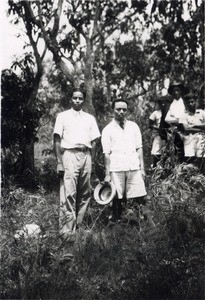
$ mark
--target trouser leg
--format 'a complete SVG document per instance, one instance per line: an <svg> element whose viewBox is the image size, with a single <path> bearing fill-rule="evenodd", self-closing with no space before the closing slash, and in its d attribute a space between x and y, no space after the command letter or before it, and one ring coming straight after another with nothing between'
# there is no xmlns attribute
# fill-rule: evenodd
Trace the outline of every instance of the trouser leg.
<svg viewBox="0 0 205 300"><path fill-rule="evenodd" d="M125 172L112 172L111 175L112 181L114 184L117 192L117 196L113 199L112 206L112 219L115 220L119 220L121 216L122 210L122 203L125 192L125 185L126 179Z"/></svg>
<svg viewBox="0 0 205 300"><path fill-rule="evenodd" d="M60 178L60 202L59 219L59 223L60 233L63 234L67 232L68 232L67 222L67 218L66 199L65 193L64 182L63 178Z"/></svg>
<svg viewBox="0 0 205 300"><path fill-rule="evenodd" d="M184 143L179 134L180 133L175 133L174 140L175 150L175 154L176 154L178 158L180 163L182 163L184 160Z"/></svg>
<svg viewBox="0 0 205 300"><path fill-rule="evenodd" d="M63 184L61 180L60 195L60 233L64 235L67 239L68 238L75 235L76 227L76 201L77 185L79 173L79 167L75 157L75 154L68 151L65 151L63 156L63 160L65 172L63 182Z"/></svg>
<svg viewBox="0 0 205 300"><path fill-rule="evenodd" d="M64 183L62 187L61 185L60 198L60 232L68 237L74 235L76 230L76 184L74 179L72 179L64 177Z"/></svg>
<svg viewBox="0 0 205 300"><path fill-rule="evenodd" d="M84 163L80 172L79 176L77 192L76 208L77 220L77 225L81 225L90 201L91 195L91 185L90 181L92 164L91 163L91 157L90 153L84 155Z"/></svg>
<svg viewBox="0 0 205 300"><path fill-rule="evenodd" d="M119 220L121 216L122 210L122 205L121 201L123 200L116 198L114 198L112 204L112 210L113 220Z"/></svg>
<svg viewBox="0 0 205 300"><path fill-rule="evenodd" d="M204 176L205 174L205 158L203 157L201 157L200 160L200 171Z"/></svg>
<svg viewBox="0 0 205 300"><path fill-rule="evenodd" d="M205 175L205 158L203 157L197 157L196 160L196 165L199 169L202 174Z"/></svg>

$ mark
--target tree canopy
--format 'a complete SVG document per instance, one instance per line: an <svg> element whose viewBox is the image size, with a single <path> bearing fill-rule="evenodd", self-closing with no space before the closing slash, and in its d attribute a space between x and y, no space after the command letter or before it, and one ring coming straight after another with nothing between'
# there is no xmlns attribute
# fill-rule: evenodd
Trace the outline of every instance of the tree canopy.
<svg viewBox="0 0 205 300"><path fill-rule="evenodd" d="M190 0L171 1L134 1L81 0L77 1L69 0L47 1L15 1L9 0L9 13L14 15L14 23L23 22L39 68L39 70L43 56L38 49L38 42L42 39L45 47L43 54L47 50L53 54L53 59L63 79L74 85L79 85L79 71L84 75L85 87L87 91L88 107L92 108L92 89L95 84L93 74L97 69L106 76L111 76L110 85L116 76L112 79L114 62L119 70L113 74L118 74L119 79L129 78L126 82L134 83L152 80L163 83L164 77L181 77L190 83L194 80L203 80L203 2ZM120 40L123 33L124 41Z"/></svg>
<svg viewBox="0 0 205 300"><path fill-rule="evenodd" d="M200 0L181 0L177 1L169 0L128 0L64 0L20 1L8 0L8 13L12 22L19 27L19 36L22 28L27 37L25 44L25 57L21 62L15 60L11 72L15 72L14 67L18 66L21 70L22 78L14 79L14 83L19 81L20 87L25 80L25 74L32 75L25 86L27 90L27 102L24 114L28 116L28 109L34 113L38 104L38 95L46 64L46 53L52 54L54 66L49 77L60 88L62 96L68 102L71 87L83 85L87 95L85 110L97 115L102 119L102 114L107 114L112 97L123 95L134 104L133 113L139 110L142 116L147 114L144 104L155 98L157 94L165 93L169 79L184 80L192 91L202 96L199 88L203 86L204 46L203 21L204 3ZM19 115L24 97L18 96L16 92L15 99L16 103L21 102L19 106L13 105L10 114ZM32 122L32 132L36 132L44 108L36 117ZM6 99L6 88L2 87L2 95L4 99L2 107L4 113L9 103ZM10 79L7 75L8 82L2 80L2 85L8 86ZM34 140L33 136L29 135L31 144ZM25 125L22 118L21 129ZM203 106L202 100L199 105Z"/></svg>

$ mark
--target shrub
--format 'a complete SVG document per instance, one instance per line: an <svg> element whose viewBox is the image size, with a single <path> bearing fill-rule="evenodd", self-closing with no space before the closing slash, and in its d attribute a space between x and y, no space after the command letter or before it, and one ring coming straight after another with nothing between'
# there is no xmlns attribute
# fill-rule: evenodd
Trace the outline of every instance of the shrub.
<svg viewBox="0 0 205 300"><path fill-rule="evenodd" d="M76 242L72 247L62 243L58 233L58 193L47 193L42 187L35 194L19 188L11 189L3 189L2 194L2 265L1 272L2 286L1 299L81 299L85 300L98 299L121 299L126 300L145 299L149 300L154 299L162 300L169 299L179 300L184 299L193 299L202 300L204 293L203 281L204 277L204 250L203 246L205 198L204 200L205 177L199 174L196 168L191 165L181 165L174 167L169 177L160 176L160 168L153 173L150 180L146 207L140 207L140 227L138 228L135 224L123 223L111 226L107 221L109 206L98 206L95 202L91 203L84 225L77 232ZM41 233L32 236L26 235L19 237L14 236L18 230L31 223L38 224ZM134 211L135 203L127 203L128 207Z"/></svg>

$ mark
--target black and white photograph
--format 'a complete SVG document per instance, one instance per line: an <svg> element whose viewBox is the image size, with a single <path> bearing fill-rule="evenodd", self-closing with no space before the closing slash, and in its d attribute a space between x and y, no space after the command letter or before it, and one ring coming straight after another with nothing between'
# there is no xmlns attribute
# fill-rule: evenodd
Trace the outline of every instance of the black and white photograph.
<svg viewBox="0 0 205 300"><path fill-rule="evenodd" d="M0 18L1 28L0 32L1 46L0 56L1 78L1 278L0 299L31 300L205 300L205 112L204 60L205 56L205 0L1 0Z"/></svg>

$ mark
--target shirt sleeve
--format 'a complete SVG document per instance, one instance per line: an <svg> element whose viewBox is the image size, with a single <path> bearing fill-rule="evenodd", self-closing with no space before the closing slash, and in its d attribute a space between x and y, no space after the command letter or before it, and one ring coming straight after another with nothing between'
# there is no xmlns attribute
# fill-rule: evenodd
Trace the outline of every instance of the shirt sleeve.
<svg viewBox="0 0 205 300"><path fill-rule="evenodd" d="M110 154L111 152L111 142L110 135L108 131L108 129L107 131L105 127L102 132L101 142L103 150L103 153L106 154Z"/></svg>
<svg viewBox="0 0 205 300"><path fill-rule="evenodd" d="M187 124L187 121L186 114L183 114L179 119L179 123L183 124Z"/></svg>
<svg viewBox="0 0 205 300"><path fill-rule="evenodd" d="M205 110L202 110L202 119L203 117L202 123L205 124Z"/></svg>
<svg viewBox="0 0 205 300"><path fill-rule="evenodd" d="M56 120L54 128L54 130L53 134L58 134L62 139L63 131L63 122L62 115L60 114L58 114Z"/></svg>
<svg viewBox="0 0 205 300"><path fill-rule="evenodd" d="M176 119L173 114L171 109L169 109L165 118L165 122L169 123L173 123L177 120Z"/></svg>
<svg viewBox="0 0 205 300"><path fill-rule="evenodd" d="M138 125L136 123L136 129L135 132L136 130L135 136L136 134L136 149L142 148L142 137L140 129Z"/></svg>
<svg viewBox="0 0 205 300"><path fill-rule="evenodd" d="M100 135L101 135L96 121L94 117L92 118L91 127L91 141L92 141L100 137Z"/></svg>
<svg viewBox="0 0 205 300"><path fill-rule="evenodd" d="M184 103L182 99L181 100L179 99L177 103L175 99L171 104L170 107L165 118L165 122L170 123L176 123L179 118L185 113L185 107Z"/></svg>

